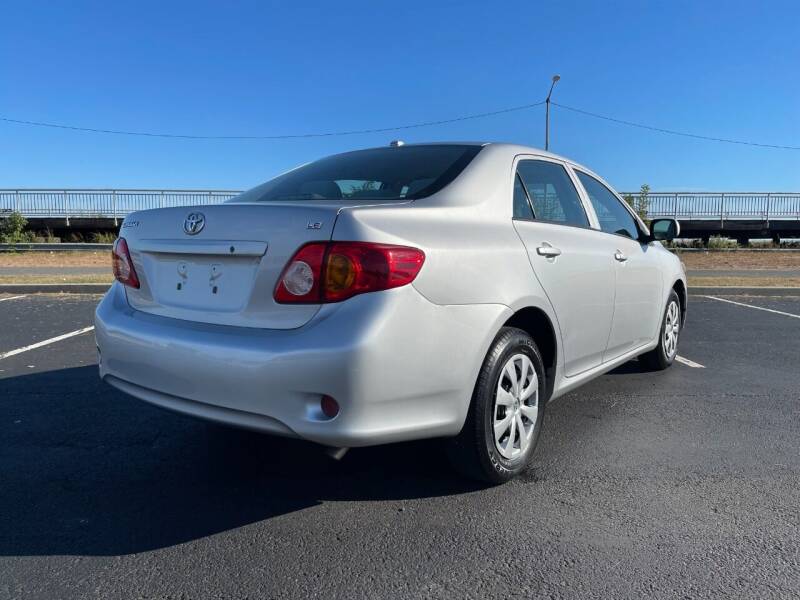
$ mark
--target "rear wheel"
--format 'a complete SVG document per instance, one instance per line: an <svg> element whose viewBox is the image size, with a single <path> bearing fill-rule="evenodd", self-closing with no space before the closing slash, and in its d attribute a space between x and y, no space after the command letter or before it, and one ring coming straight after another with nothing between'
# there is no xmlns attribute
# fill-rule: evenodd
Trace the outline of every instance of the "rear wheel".
<svg viewBox="0 0 800 600"><path fill-rule="evenodd" d="M676 292L672 290L668 299L667 304L662 320L658 345L652 350L640 356L639 361L647 368L651 370L662 370L667 368L673 363L676 356L682 321L679 298Z"/></svg>
<svg viewBox="0 0 800 600"><path fill-rule="evenodd" d="M449 453L454 466L467 476L493 483L504 483L523 471L527 466L536 446L543 421L546 388L543 362L533 339L524 331L514 328L503 328L496 337L484 361L474 391L467 419L461 433L450 442Z"/></svg>

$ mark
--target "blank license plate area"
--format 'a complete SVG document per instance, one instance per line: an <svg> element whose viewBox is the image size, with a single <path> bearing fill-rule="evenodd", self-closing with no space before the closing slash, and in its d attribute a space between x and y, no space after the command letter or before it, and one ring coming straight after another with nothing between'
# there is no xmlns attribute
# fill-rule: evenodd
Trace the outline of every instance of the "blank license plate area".
<svg viewBox="0 0 800 600"><path fill-rule="evenodd" d="M230 257L218 255L186 255L152 254L147 257L147 267L148 279L155 302L163 306L171 306L197 310L228 311L237 311L243 308L250 297L261 257Z"/></svg>

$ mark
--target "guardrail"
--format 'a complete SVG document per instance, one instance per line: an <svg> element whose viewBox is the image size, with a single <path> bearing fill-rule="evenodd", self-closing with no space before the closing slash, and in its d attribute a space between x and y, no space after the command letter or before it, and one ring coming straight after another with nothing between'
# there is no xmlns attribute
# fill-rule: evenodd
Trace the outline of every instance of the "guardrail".
<svg viewBox="0 0 800 600"><path fill-rule="evenodd" d="M205 190L81 189L64 190L52 189L0 189L0 213L15 211L27 218L84 218L121 219L131 212L154 208L221 203L237 195L240 191L224 190Z"/></svg>
<svg viewBox="0 0 800 600"><path fill-rule="evenodd" d="M755 193L679 193L648 193L648 208L647 213L649 218L662 217L672 217L688 220L701 220L712 219L725 220L746 219L767 221L782 219L800 220L800 193L777 193L773 192ZM623 194L638 199L639 193Z"/></svg>
<svg viewBox="0 0 800 600"><path fill-rule="evenodd" d="M68 220L74 218L121 219L131 212L144 209L222 203L241 192L232 190L61 189L0 189L0 213L16 211L29 219L46 218L58 218ZM761 193L672 192L668 193L649 193L648 198L648 217L668 216L690 220L716 219L721 220L750 219L767 221L781 219L800 220L800 193L765 192ZM639 193L626 193L625 196L639 197Z"/></svg>

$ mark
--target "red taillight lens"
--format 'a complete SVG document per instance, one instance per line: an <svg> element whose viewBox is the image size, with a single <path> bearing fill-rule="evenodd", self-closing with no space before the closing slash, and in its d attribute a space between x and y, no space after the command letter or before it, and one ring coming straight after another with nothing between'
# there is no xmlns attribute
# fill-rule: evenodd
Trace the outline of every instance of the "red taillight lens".
<svg viewBox="0 0 800 600"><path fill-rule="evenodd" d="M284 303L319 303L338 302L359 294L399 287L412 282L419 272L424 262L425 256L421 250L410 247L362 242L315 242L302 247L290 261L282 274L275 292L275 300Z"/></svg>
<svg viewBox="0 0 800 600"><path fill-rule="evenodd" d="M324 299L328 302L337 302L362 293L390 289L408 284L415 278L422 266L425 254L420 250L407 247L379 244L351 242L334 242L329 245L325 262Z"/></svg>
<svg viewBox="0 0 800 600"><path fill-rule="evenodd" d="M141 286L133 265L127 243L124 238L118 238L114 243L112 249L112 261L114 278L123 284L137 289Z"/></svg>

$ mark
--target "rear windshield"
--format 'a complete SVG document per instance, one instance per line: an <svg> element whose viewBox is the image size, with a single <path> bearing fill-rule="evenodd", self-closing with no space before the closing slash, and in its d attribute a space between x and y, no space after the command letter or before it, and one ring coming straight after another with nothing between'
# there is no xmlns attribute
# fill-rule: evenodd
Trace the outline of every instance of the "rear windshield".
<svg viewBox="0 0 800 600"><path fill-rule="evenodd" d="M379 148L350 152L325 158L290 171L236 197L232 202L292 201L352 199L357 200L398 199L418 199L434 194L453 181L479 152L482 146L452 145L422 145Z"/></svg>

